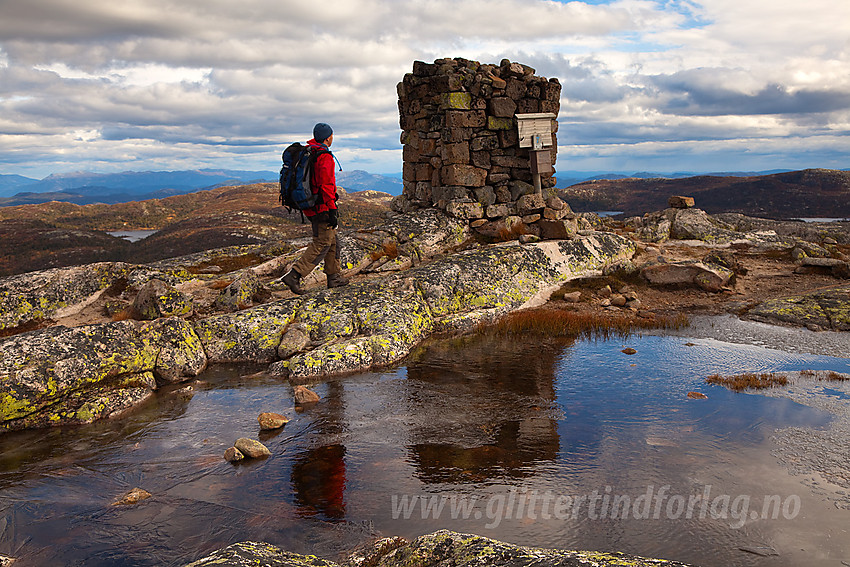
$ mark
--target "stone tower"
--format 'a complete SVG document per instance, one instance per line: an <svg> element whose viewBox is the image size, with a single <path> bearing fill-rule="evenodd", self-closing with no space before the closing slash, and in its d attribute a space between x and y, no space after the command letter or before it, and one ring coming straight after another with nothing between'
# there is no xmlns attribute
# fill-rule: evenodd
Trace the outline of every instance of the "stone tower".
<svg viewBox="0 0 850 567"><path fill-rule="evenodd" d="M437 207L454 216L484 223L483 219L496 220L517 215L532 224L542 216L546 205L546 189L555 186L554 169L541 176L542 195L534 193L528 147L520 147L516 115L550 113L556 117L559 111L561 86L557 80L537 76L533 68L504 59L498 66L456 58L437 60L432 64L417 61L398 85L400 123L403 148L403 195L395 199L393 209L403 212L417 208ZM552 120L551 144L546 147L553 165L557 154L557 120Z"/></svg>

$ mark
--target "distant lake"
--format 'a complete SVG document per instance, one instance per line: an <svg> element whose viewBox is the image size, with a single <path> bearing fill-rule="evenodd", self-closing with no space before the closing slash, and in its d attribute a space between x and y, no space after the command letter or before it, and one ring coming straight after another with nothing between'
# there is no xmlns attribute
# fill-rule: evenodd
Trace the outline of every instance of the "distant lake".
<svg viewBox="0 0 850 567"><path fill-rule="evenodd" d="M137 230L133 231L109 231L108 234L117 237L125 239L131 242L135 242L143 239L159 231L155 230Z"/></svg>
<svg viewBox="0 0 850 567"><path fill-rule="evenodd" d="M850 219L845 218L805 218L793 219L796 220L800 220L804 222L846 222Z"/></svg>

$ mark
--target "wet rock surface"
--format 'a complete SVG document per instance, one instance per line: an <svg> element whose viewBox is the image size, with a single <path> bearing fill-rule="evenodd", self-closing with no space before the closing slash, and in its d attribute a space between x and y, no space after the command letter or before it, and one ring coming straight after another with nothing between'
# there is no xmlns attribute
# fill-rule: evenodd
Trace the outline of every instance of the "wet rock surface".
<svg viewBox="0 0 850 567"><path fill-rule="evenodd" d="M369 563L375 567L432 566L452 565L457 567L468 566L487 567L509 565L519 567L566 567L590 565L601 567L620 565L629 565L637 567L664 566L688 567L683 563L660 559L652 559L613 552L572 551L526 547L506 543L479 536L442 530L418 538L409 544L394 548ZM198 567L209 565L240 566L254 565L300 567L335 567L337 564L312 556L306 556L290 553L265 543L243 542L228 547L185 567ZM344 561L343 565L358 565L353 561Z"/></svg>

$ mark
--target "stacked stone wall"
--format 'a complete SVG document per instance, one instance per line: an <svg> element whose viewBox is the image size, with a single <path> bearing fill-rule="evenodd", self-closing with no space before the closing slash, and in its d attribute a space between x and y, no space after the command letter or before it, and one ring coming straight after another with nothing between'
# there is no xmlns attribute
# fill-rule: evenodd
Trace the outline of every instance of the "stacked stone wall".
<svg viewBox="0 0 850 567"><path fill-rule="evenodd" d="M499 231L522 222L528 226L545 217L560 221L569 210L559 199L547 204L547 197L556 183L553 175L541 176L542 195L534 192L528 148L520 148L516 114L551 113L558 117L561 86L556 78L548 79L536 75L534 68L505 59L498 66L456 58L437 60L431 64L418 61L398 85L400 125L402 130L404 191L392 204L395 211L404 212L418 208L437 207L456 217L468 219L484 231ZM548 148L553 166L557 155L557 120L553 120L552 145Z"/></svg>

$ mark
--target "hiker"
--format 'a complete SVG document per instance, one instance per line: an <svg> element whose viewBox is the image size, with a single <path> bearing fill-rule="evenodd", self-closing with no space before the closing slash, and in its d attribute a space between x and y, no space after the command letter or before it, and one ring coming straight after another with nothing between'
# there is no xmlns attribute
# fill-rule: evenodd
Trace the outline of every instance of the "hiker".
<svg viewBox="0 0 850 567"><path fill-rule="evenodd" d="M338 224L338 211L336 203L338 196L336 189L334 166L334 158L328 149L333 144L333 130L327 123L319 123L314 126L312 139L306 143L311 152L325 152L318 155L314 165L311 180L312 187L320 196L316 205L312 208L303 211L312 223L312 242L287 274L283 277L283 281L293 293L300 295L306 292L301 286L301 279L309 274L323 259L328 289L348 285L348 280L342 276L339 258L340 248L337 232Z"/></svg>

